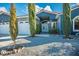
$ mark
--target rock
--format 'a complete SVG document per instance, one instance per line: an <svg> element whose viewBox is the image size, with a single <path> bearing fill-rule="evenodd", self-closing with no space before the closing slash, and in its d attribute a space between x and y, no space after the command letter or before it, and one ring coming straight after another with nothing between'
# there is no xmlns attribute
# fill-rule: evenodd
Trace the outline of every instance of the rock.
<svg viewBox="0 0 79 59"><path fill-rule="evenodd" d="M19 51L16 49L12 50L16 53Z"/></svg>
<svg viewBox="0 0 79 59"><path fill-rule="evenodd" d="M2 50L1 53L1 55L6 55L7 53L7 51L6 50Z"/></svg>
<svg viewBox="0 0 79 59"><path fill-rule="evenodd" d="M64 43L64 46L62 47L67 48L72 48L72 44L70 43Z"/></svg>
<svg viewBox="0 0 79 59"><path fill-rule="evenodd" d="M25 47L22 47L22 49L25 49Z"/></svg>
<svg viewBox="0 0 79 59"><path fill-rule="evenodd" d="M22 51L22 49L18 49L18 53Z"/></svg>

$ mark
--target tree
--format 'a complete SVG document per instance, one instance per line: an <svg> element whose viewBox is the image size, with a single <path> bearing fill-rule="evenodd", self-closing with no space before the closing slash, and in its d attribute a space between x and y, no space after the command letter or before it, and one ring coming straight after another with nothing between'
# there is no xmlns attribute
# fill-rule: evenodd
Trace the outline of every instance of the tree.
<svg viewBox="0 0 79 59"><path fill-rule="evenodd" d="M16 15L16 11L15 7L13 3L11 3L10 14L10 34L12 39L14 43L14 45L17 43L15 42L18 32L17 22Z"/></svg>
<svg viewBox="0 0 79 59"><path fill-rule="evenodd" d="M53 26L53 34L57 34L57 23L58 22L54 21Z"/></svg>
<svg viewBox="0 0 79 59"><path fill-rule="evenodd" d="M31 36L35 36L36 32L36 24L35 11L35 4L33 3L29 3L28 6L29 16L29 20L30 28Z"/></svg>
<svg viewBox="0 0 79 59"><path fill-rule="evenodd" d="M41 26L40 22L37 21L36 24L36 34L40 34L41 30Z"/></svg>
<svg viewBox="0 0 79 59"><path fill-rule="evenodd" d="M69 3L64 3L63 6L63 33L66 37L70 37L69 36L71 33L71 11Z"/></svg>

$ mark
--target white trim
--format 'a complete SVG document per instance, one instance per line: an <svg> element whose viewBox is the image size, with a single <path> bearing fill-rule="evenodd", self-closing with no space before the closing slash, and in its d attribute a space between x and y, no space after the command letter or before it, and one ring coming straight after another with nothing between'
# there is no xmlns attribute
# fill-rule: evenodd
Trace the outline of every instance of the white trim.
<svg viewBox="0 0 79 59"><path fill-rule="evenodd" d="M74 25L75 23L76 18L78 18L79 16L79 15L77 16L73 19L73 30L74 32L78 32L79 30L76 30Z"/></svg>
<svg viewBox="0 0 79 59"><path fill-rule="evenodd" d="M49 21L47 20L42 20L44 21L40 21L42 22Z"/></svg>
<svg viewBox="0 0 79 59"><path fill-rule="evenodd" d="M17 16L17 18L25 18L30 16L25 15L27 16Z"/></svg>
<svg viewBox="0 0 79 59"><path fill-rule="evenodd" d="M44 8L42 9L36 13L36 15L43 12L50 14L61 14L61 12L53 12L46 10Z"/></svg>

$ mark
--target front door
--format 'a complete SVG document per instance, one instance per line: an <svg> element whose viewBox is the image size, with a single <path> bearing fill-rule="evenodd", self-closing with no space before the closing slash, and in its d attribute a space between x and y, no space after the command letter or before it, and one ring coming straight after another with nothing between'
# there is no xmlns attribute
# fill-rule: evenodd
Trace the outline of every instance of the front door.
<svg viewBox="0 0 79 59"><path fill-rule="evenodd" d="M43 23L42 26L42 32L47 33L48 31L48 24L47 23Z"/></svg>

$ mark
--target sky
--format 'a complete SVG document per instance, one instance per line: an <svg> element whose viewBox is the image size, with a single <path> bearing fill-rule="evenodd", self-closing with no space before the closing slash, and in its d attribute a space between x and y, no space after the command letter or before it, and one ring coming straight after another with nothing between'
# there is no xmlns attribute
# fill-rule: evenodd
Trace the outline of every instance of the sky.
<svg viewBox="0 0 79 59"><path fill-rule="evenodd" d="M55 12L53 11L58 12L62 12L62 3L36 3L35 5L39 8L45 8L47 6L51 8L52 12ZM16 8L16 12L17 16L24 15L28 14L28 4L26 3L17 3L15 4ZM8 3L0 3L0 10L5 10L3 11L9 12L10 10L10 4ZM74 6L76 4L74 3L70 5ZM49 9L49 8L48 7L48 9Z"/></svg>

